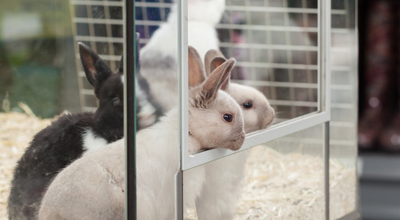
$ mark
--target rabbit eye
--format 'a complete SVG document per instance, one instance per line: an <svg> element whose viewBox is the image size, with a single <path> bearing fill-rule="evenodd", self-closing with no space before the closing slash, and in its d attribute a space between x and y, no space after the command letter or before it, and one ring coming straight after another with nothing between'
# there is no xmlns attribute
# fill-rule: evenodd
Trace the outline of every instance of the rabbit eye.
<svg viewBox="0 0 400 220"><path fill-rule="evenodd" d="M228 122L232 122L233 118L234 117L230 114L223 114L223 116L224 120Z"/></svg>
<svg viewBox="0 0 400 220"><path fill-rule="evenodd" d="M249 102L246 102L242 104L245 109L249 109L253 107L253 103L251 101L247 101Z"/></svg>
<svg viewBox="0 0 400 220"><path fill-rule="evenodd" d="M113 99L112 97L112 105L115 106L119 105L120 103L120 99L118 97L114 97Z"/></svg>

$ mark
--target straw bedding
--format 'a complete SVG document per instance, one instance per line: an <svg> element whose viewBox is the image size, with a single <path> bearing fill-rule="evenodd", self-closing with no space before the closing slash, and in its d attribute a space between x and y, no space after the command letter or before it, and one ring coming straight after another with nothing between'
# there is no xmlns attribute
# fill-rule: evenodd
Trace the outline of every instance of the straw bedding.
<svg viewBox="0 0 400 220"><path fill-rule="evenodd" d="M32 138L36 133L51 123L50 119L43 120L36 117L32 114L29 115L20 113L13 112L11 113L0 113L0 220L7 219L6 207L10 186L10 181L12 177L12 172L19 158L21 157Z"/></svg>
<svg viewBox="0 0 400 220"><path fill-rule="evenodd" d="M323 171L323 162L322 158L301 154L282 154L264 146L259 146L252 149L246 165L245 176L243 183L242 194L236 208L235 220L250 219L323 219L325 214L324 205ZM9 192L13 169L34 135L43 128L50 124L50 119L43 120L30 115L19 113L0 113L0 220L6 220L6 205ZM332 159L330 163L330 181L331 199L330 214L331 219L335 219L355 209L356 200L355 189L356 174L354 169L347 168ZM188 219L196 219L194 210L188 210Z"/></svg>
<svg viewBox="0 0 400 220"><path fill-rule="evenodd" d="M323 170L323 162L322 158L298 153L286 154L282 154L266 146L258 146L251 149L251 152L246 164L241 197L236 207L234 220L263 220L267 219L286 220L294 220L325 219L324 175ZM355 190L356 176L355 169L350 169L345 167L334 160L330 160L330 219L337 219L355 210L356 198ZM194 210L188 209L186 212L185 220L197 220L196 214Z"/></svg>

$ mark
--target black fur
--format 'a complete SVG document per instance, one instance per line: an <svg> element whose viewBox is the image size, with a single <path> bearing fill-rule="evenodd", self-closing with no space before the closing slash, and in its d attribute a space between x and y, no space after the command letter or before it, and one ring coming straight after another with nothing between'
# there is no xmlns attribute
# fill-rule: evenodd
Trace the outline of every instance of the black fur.
<svg viewBox="0 0 400 220"><path fill-rule="evenodd" d="M84 113L68 115L64 115L36 135L17 164L11 184L11 190L8 202L9 220L34 219L44 193L47 187L58 172L76 159L82 156L84 151L83 142L83 134L87 129L91 129L95 136L101 137L110 142L115 141L123 137L123 85L121 80L122 72L114 74L99 56L86 46L80 43L79 45L81 60L84 67L87 79L93 86L95 90L95 94L99 102L99 106L95 113Z"/></svg>

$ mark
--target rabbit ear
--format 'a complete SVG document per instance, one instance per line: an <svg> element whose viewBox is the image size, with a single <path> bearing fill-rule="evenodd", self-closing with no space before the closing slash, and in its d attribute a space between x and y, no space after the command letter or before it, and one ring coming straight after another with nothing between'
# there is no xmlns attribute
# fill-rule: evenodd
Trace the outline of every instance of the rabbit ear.
<svg viewBox="0 0 400 220"><path fill-rule="evenodd" d="M221 57L216 57L211 61L210 66L210 70L212 71L219 67L220 66L225 62L226 62L226 59ZM230 77L228 77L223 83L221 87L222 90L226 91L228 89L230 81Z"/></svg>
<svg viewBox="0 0 400 220"><path fill-rule="evenodd" d="M188 53L189 73L189 86L191 87L199 85L205 80L205 74L203 64L200 57L198 53L193 47L189 46L188 49Z"/></svg>
<svg viewBox="0 0 400 220"><path fill-rule="evenodd" d="M89 82L92 86L96 88L100 85L102 81L108 78L112 73L110 69L106 64L97 54L84 44L79 42L78 45L79 45L79 49L81 61L87 78Z"/></svg>
<svg viewBox="0 0 400 220"><path fill-rule="evenodd" d="M211 67L211 63L213 59L217 57L224 58L225 58L224 56L220 51L214 49L210 49L206 54L204 59L204 63L206 68L206 75L209 76L210 74L217 66L215 66L212 70ZM218 66L227 60L225 59L224 60L224 61L218 65Z"/></svg>
<svg viewBox="0 0 400 220"><path fill-rule="evenodd" d="M214 70L202 85L202 88L203 98L206 103L209 103L215 100L218 91L226 80L229 79L231 71L233 68L236 62L234 58L231 58L225 62Z"/></svg>

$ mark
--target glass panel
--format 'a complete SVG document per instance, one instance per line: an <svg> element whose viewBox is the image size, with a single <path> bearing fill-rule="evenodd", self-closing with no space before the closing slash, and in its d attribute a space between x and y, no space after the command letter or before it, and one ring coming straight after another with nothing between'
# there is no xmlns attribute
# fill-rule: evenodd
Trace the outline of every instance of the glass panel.
<svg viewBox="0 0 400 220"><path fill-rule="evenodd" d="M184 171L184 193L185 219L321 219L325 218L324 164L324 144L323 125L319 125L309 129L260 145L248 150L217 160L199 167ZM202 189L196 200L193 192L198 192L198 188ZM342 184L338 187L346 188L346 184Z"/></svg>
<svg viewBox="0 0 400 220"><path fill-rule="evenodd" d="M135 1L135 20L136 30L140 37L140 67L136 73L136 113L137 119L136 148L135 158L136 162L136 201L137 219L175 219L175 208L176 188L175 183L177 174L179 170L180 154L180 138L181 132L180 128L179 89L179 68L180 61L178 53L178 8L169 1L156 1Z"/></svg>
<svg viewBox="0 0 400 220"><path fill-rule="evenodd" d="M278 113L275 122L280 122L310 113L318 110L318 39L318 9L317 0L304 0L300 2L291 0L280 1L274 0L263 0L251 1L234 0L222 1L188 1L188 44L198 50L201 60L209 49L219 49L227 59L234 57L237 61L236 66L232 73L232 82L250 86L256 88L268 98L274 109ZM168 20L171 5L170 0L156 1L137 1L136 5L137 23L137 30L143 38L141 45L147 43L153 33L163 21ZM165 112L175 105L174 101L161 95L153 97L161 106ZM164 37L164 41L168 41L168 47L164 44L159 46L167 50L174 48L175 40ZM175 85L163 94L167 93L176 94ZM164 28L170 30L177 27L168 26L168 21ZM210 5L211 9L207 9L206 5ZM210 16L203 16L207 12ZM155 15L152 11L158 12Z"/></svg>
<svg viewBox="0 0 400 220"><path fill-rule="evenodd" d="M331 112L332 116L330 132L330 213L331 219L337 219L349 213L357 210L357 175L356 171L357 153L357 142L356 138L357 124L357 56L357 36L355 31L356 27L355 19L356 11L356 0L343 0L341 1L332 1L332 19L331 52Z"/></svg>
<svg viewBox="0 0 400 220"><path fill-rule="evenodd" d="M10 219L33 219L48 185L53 186L53 178L70 163L75 163L80 157L84 158L92 152L104 149L106 145L123 137L123 88L122 71L119 67L122 53L122 2L114 4L106 2L90 1L44 0L40 1L24 0L3 2L0 11L0 98L2 105L0 116L0 219L7 219L7 211ZM70 187L64 179L57 182L64 191Z"/></svg>
<svg viewBox="0 0 400 220"><path fill-rule="evenodd" d="M254 87L263 93L268 99L277 113L275 123L301 116L318 110L318 81L319 77L318 68L318 7L317 0L282 0L227 0L226 5L226 11L222 17L221 23L217 25L218 34L220 42L220 49L226 57L235 57L237 64L232 74L233 82ZM191 41L189 31L189 46ZM190 24L190 13L189 15L189 26Z"/></svg>

